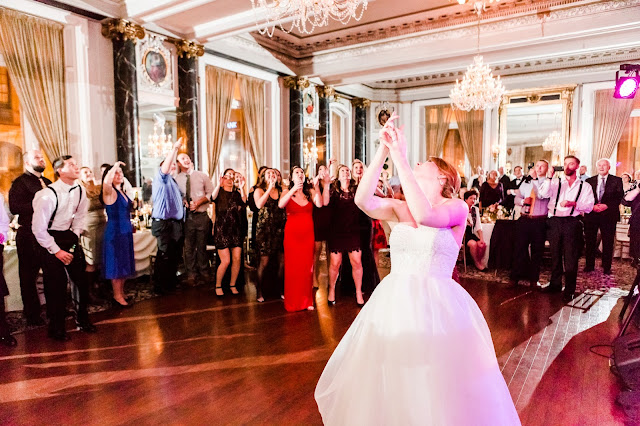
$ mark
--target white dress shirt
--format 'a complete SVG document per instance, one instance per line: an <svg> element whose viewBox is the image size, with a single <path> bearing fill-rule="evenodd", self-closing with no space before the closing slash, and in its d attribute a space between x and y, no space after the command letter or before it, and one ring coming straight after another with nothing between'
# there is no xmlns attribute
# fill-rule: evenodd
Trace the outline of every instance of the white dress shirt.
<svg viewBox="0 0 640 426"><path fill-rule="evenodd" d="M4 238L2 239L3 243L1 244L6 244L8 237L8 233L10 221L5 207L3 195L0 193L0 234L2 234Z"/></svg>
<svg viewBox="0 0 640 426"><path fill-rule="evenodd" d="M540 185L547 180L545 176L537 179L533 179L528 182L524 181L516 191L515 205L522 206L524 205L524 199L531 196L532 189L536 197L536 200L533 206L533 210L529 212L529 215L534 216L548 215L548 210L549 198L540 196ZM557 192L557 185L556 190Z"/></svg>
<svg viewBox="0 0 640 426"><path fill-rule="evenodd" d="M59 179L48 187L37 192L33 201L34 213L32 223L32 231L38 243L52 254L57 253L60 249L48 230L62 231L71 230L79 236L84 229L85 217L88 211L89 201L81 185L68 185ZM57 193L57 208L54 220L49 229L49 222L56 206L56 197L53 193L52 188Z"/></svg>
<svg viewBox="0 0 640 426"><path fill-rule="evenodd" d="M549 198L548 209L548 213L549 217L567 217L571 215L575 217L584 214L591 212L595 203L593 191L591 185L579 179L575 180L572 186L570 186L565 176L560 180L556 177L551 179L547 179L539 186L539 195L545 198ZM562 201L576 201L576 207L561 207ZM560 196L556 204L556 199L558 195L558 183L561 182ZM576 200L581 183L582 187L579 198Z"/></svg>

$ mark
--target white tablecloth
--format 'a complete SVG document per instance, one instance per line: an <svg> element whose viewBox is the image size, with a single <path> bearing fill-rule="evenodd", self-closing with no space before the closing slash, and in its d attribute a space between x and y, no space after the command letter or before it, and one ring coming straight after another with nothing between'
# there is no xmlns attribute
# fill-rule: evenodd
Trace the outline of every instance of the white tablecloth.
<svg viewBox="0 0 640 426"><path fill-rule="evenodd" d="M17 252L15 246L5 246L4 253L4 275L9 289L10 295L5 298L6 311L17 311L23 308L20 289ZM156 238L152 236L150 230L144 230L133 233L135 268L137 277L149 273L150 261L150 256L156 253L157 249L157 243ZM45 301L41 294L41 302ZM42 290L43 289L39 289L40 294Z"/></svg>
<svg viewBox="0 0 640 426"><path fill-rule="evenodd" d="M488 264L490 248L490 243L492 234L495 224L493 223L482 223L481 228L483 236L483 240L486 244L486 250L484 256L482 260L482 265L486 268Z"/></svg>

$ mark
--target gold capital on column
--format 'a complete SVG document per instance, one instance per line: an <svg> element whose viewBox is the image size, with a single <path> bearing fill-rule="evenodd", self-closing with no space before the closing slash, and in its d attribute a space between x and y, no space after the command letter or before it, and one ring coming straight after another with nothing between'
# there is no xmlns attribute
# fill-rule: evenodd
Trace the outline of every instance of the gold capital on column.
<svg viewBox="0 0 640 426"><path fill-rule="evenodd" d="M135 42L137 38L142 40L145 36L145 31L143 27L125 19L120 19L110 18L102 21L102 35L108 38L113 39L131 40Z"/></svg>
<svg viewBox="0 0 640 426"><path fill-rule="evenodd" d="M336 92L334 87L332 86L316 86L316 90L318 94L319 97L324 98L333 98L336 96Z"/></svg>
<svg viewBox="0 0 640 426"><path fill-rule="evenodd" d="M310 83L306 77L294 76L288 76L283 78L283 82L285 87L290 89L301 90L305 89L309 87Z"/></svg>
<svg viewBox="0 0 640 426"><path fill-rule="evenodd" d="M354 98L350 100L353 106L362 108L366 108L370 106L371 102L369 99L363 98Z"/></svg>
<svg viewBox="0 0 640 426"><path fill-rule="evenodd" d="M176 46L178 56L181 57L185 56L188 58L203 56L205 52L204 46L194 41L185 40L181 39L174 39L170 41Z"/></svg>

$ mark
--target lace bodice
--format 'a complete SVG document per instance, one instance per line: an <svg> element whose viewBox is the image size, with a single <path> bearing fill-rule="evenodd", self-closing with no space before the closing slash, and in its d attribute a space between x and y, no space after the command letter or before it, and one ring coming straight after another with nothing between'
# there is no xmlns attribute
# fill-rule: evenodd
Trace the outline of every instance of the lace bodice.
<svg viewBox="0 0 640 426"><path fill-rule="evenodd" d="M460 248L453 235L451 229L445 228L434 228L423 226L416 228L403 224L399 224L394 227L390 237L391 259L391 274L415 274L450 278L457 259Z"/></svg>

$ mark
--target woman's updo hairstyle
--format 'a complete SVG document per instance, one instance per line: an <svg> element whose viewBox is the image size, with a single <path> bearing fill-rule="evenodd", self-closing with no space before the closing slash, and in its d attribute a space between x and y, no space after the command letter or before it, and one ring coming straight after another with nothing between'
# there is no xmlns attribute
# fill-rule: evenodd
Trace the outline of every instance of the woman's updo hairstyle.
<svg viewBox="0 0 640 426"><path fill-rule="evenodd" d="M456 169L450 164L441 158L431 157L428 159L433 162L438 168L443 177L438 180L442 186L441 195L446 198L453 198L453 194L458 194L461 184L461 179Z"/></svg>

